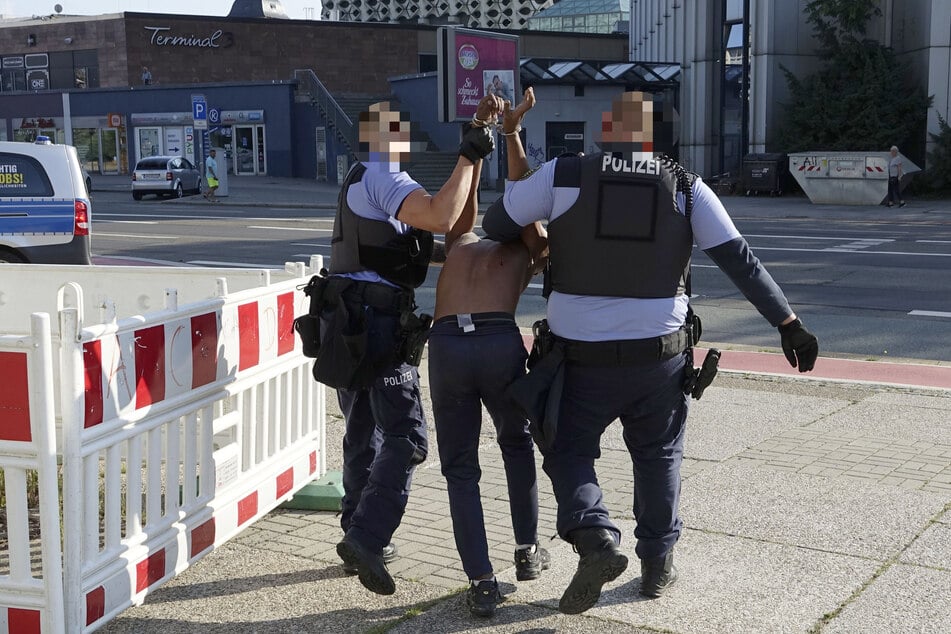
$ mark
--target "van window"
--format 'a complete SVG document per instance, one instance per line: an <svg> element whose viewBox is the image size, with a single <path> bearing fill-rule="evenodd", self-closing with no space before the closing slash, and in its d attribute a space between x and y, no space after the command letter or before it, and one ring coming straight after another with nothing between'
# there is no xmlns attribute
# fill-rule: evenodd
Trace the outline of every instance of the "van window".
<svg viewBox="0 0 951 634"><path fill-rule="evenodd" d="M22 196L35 197L48 197L53 195L53 188L48 176L38 161L32 157L18 154L0 152L0 197Z"/></svg>

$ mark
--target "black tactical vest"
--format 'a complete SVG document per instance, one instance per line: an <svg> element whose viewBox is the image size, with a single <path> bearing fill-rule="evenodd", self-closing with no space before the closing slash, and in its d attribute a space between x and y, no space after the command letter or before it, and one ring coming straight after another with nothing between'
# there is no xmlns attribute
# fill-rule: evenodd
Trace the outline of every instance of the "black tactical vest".
<svg viewBox="0 0 951 634"><path fill-rule="evenodd" d="M693 237L689 218L679 212L676 199L679 181L681 189L689 189L692 182L680 166L666 158L634 159L631 155L597 153L591 156L558 158L554 179L556 187L579 187L579 196L573 206L548 225L551 289L568 294L637 298L667 298L684 294L689 268ZM688 202L692 199L690 192L686 191Z"/></svg>
<svg viewBox="0 0 951 634"><path fill-rule="evenodd" d="M368 219L355 214L347 204L347 193L350 187L360 182L367 166L357 162L347 175L338 198L338 204L332 236L330 274L349 273L367 270L374 271L386 280L401 287L410 289L419 287L425 280L433 249L433 234L413 227L405 234L401 234L388 222Z"/></svg>

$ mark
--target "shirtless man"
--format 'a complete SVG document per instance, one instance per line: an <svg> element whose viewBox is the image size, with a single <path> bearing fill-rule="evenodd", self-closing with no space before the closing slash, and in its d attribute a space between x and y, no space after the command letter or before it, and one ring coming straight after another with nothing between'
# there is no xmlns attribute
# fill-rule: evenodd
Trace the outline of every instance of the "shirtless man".
<svg viewBox="0 0 951 634"><path fill-rule="evenodd" d="M542 270L547 253L547 237L539 222L524 229L521 242L500 243L481 239L472 232L478 211L477 193L480 164L463 214L446 236L447 258L437 283L435 321L429 336L429 361L430 383L442 473L446 478L456 545L470 583L465 599L472 615L491 618L501 597L489 557L479 486L481 473L478 454L483 402L491 416L502 453L507 480L515 543L516 578L521 581L536 579L549 565L549 554L537 544L538 506L534 447L527 420L516 411L503 392L510 382L524 374L527 355L514 315L519 298L534 273ZM514 176L528 173L528 163L518 135L521 118L535 103L532 88L528 88L523 102L513 111L508 101L503 111L503 136L507 141L509 174Z"/></svg>

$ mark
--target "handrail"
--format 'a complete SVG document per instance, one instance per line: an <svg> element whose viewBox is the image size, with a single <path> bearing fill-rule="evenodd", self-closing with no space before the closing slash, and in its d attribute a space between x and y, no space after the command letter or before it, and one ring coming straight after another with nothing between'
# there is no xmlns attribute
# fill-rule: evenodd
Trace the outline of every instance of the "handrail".
<svg viewBox="0 0 951 634"><path fill-rule="evenodd" d="M300 88L311 96L314 101L321 109L329 125L339 132L351 155L355 157L358 146L358 131L354 123L311 69L295 69L294 74Z"/></svg>

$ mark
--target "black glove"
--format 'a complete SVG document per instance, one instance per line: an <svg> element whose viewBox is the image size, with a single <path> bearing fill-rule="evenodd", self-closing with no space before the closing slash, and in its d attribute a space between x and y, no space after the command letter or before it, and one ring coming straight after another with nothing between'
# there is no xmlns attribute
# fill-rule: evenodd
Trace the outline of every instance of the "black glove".
<svg viewBox="0 0 951 634"><path fill-rule="evenodd" d="M475 163L482 159L494 150L494 140L492 135L488 126L482 127L470 126L465 130L459 150L459 155L464 157Z"/></svg>
<svg viewBox="0 0 951 634"><path fill-rule="evenodd" d="M782 349L786 358L792 367L798 367L800 372L807 372L813 370L818 354L818 338L805 329L801 320L797 318L792 322L778 327L781 338Z"/></svg>

